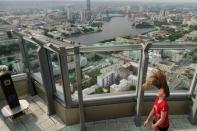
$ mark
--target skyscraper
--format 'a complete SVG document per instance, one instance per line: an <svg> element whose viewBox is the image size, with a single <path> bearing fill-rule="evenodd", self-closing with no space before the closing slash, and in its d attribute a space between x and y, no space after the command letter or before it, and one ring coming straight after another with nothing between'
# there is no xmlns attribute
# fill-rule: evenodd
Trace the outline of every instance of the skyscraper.
<svg viewBox="0 0 197 131"><path fill-rule="evenodd" d="M87 20L90 21L91 19L91 5L90 0L87 0Z"/></svg>
<svg viewBox="0 0 197 131"><path fill-rule="evenodd" d="M90 0L87 0L87 11L91 11L91 5Z"/></svg>
<svg viewBox="0 0 197 131"><path fill-rule="evenodd" d="M86 12L82 10L81 9L80 14L81 22L85 22L86 14Z"/></svg>
<svg viewBox="0 0 197 131"><path fill-rule="evenodd" d="M71 20L72 16L71 15L71 8L69 7L67 7L67 20Z"/></svg>

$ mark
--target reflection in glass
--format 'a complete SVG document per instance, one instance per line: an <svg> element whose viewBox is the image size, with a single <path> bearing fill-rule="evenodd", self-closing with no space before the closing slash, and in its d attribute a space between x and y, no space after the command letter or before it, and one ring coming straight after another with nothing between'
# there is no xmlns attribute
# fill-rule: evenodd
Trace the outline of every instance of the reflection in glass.
<svg viewBox="0 0 197 131"><path fill-rule="evenodd" d="M13 75L23 73L24 71L24 66L22 58L22 55L20 51L19 44L21 41L17 37L13 35L10 37L5 33L6 34L2 33L0 35L0 65L6 65L12 68L12 73Z"/></svg>
<svg viewBox="0 0 197 131"><path fill-rule="evenodd" d="M33 78L38 81L38 82L42 84L43 82L41 74L41 70L39 58L38 52L39 46L35 43L30 40L24 40L24 45L25 53L29 67L30 72ZM39 86L43 88L45 87L41 86Z"/></svg>
<svg viewBox="0 0 197 131"><path fill-rule="evenodd" d="M138 79L138 70L140 54L140 51L136 51L132 50L128 51L107 52L89 53L81 53L80 56L81 75L82 79L82 86L84 99L93 96L98 96L110 94L123 94L128 92L131 93L135 93L136 88ZM73 100L77 100L78 96L75 77L76 76L75 69L71 68L69 68L70 88L71 86L72 96ZM75 64L74 61L74 57L69 56L68 61L68 65L72 64L71 63ZM70 67L72 66L67 66Z"/></svg>
<svg viewBox="0 0 197 131"><path fill-rule="evenodd" d="M24 46L25 48L25 52L27 56L30 68L30 72L33 73L40 73L40 66L38 54L37 49L38 51L39 46L34 43L30 42L32 41L27 41L26 39Z"/></svg>
<svg viewBox="0 0 197 131"><path fill-rule="evenodd" d="M193 55L193 51L191 50L150 50L149 53L149 57L148 76L153 68L158 68L164 71L165 71L168 84L171 91L171 92L184 91L182 92L188 91L191 85L195 70L195 67L193 59L192 60Z"/></svg>
<svg viewBox="0 0 197 131"><path fill-rule="evenodd" d="M55 90L54 88L56 96L58 96L58 98L60 98L63 102L64 100L63 87L63 83L61 73L59 61L58 55L56 53L49 51L50 60L52 67L52 73L54 82Z"/></svg>

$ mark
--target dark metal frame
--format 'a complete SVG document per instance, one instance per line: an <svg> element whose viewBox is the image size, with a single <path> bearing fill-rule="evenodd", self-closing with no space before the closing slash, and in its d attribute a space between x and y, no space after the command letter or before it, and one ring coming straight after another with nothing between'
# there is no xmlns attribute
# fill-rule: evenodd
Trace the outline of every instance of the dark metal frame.
<svg viewBox="0 0 197 131"><path fill-rule="evenodd" d="M85 113L83 99L82 86L81 73L80 60L80 56L79 47L75 47L74 49L75 59L76 73L77 79L77 83L78 97L79 105L80 115L81 131L85 131L86 130L85 125Z"/></svg>
<svg viewBox="0 0 197 131"><path fill-rule="evenodd" d="M139 83L138 87L137 98L136 113L135 122L136 126L140 126L141 125L141 121L142 107L144 99L144 94L143 83L145 82L148 68L148 64L149 58L148 51L151 45L150 43L146 43L145 45L142 45L142 52L141 57L142 55L141 59L142 58L140 62L141 64L138 76L138 85Z"/></svg>
<svg viewBox="0 0 197 131"><path fill-rule="evenodd" d="M49 56L47 50L45 48L41 47L38 53L39 55L39 59L41 63L40 65L41 67L41 73L43 80L43 84L46 92L47 98L47 104L48 110L48 114L51 115L55 113L54 105L52 101L53 101L53 79L51 73L51 65L49 63L48 58Z"/></svg>

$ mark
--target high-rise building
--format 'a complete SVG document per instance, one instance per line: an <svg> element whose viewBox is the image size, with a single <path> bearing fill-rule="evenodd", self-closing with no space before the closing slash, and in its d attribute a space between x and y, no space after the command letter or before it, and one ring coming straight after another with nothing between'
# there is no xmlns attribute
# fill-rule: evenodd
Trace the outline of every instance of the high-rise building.
<svg viewBox="0 0 197 131"><path fill-rule="evenodd" d="M81 22L85 22L86 14L86 12L82 10L80 12L80 20Z"/></svg>
<svg viewBox="0 0 197 131"><path fill-rule="evenodd" d="M87 0L87 20L90 21L91 17L91 5L90 0Z"/></svg>
<svg viewBox="0 0 197 131"><path fill-rule="evenodd" d="M69 6L67 9L67 20L71 20L72 15L71 14L71 8Z"/></svg>
<svg viewBox="0 0 197 131"><path fill-rule="evenodd" d="M87 11L91 11L91 4L90 0L87 0Z"/></svg>

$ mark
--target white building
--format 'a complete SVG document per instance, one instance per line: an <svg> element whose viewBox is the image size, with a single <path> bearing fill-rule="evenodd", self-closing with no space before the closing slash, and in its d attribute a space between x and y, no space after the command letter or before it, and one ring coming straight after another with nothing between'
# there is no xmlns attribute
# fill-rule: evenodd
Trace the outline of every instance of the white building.
<svg viewBox="0 0 197 131"><path fill-rule="evenodd" d="M154 52L150 52L149 55L149 61L151 64L155 64L161 61L161 54L159 52L153 51Z"/></svg>
<svg viewBox="0 0 197 131"><path fill-rule="evenodd" d="M98 85L94 85L90 87L85 89L81 92L83 92L83 95L90 95L95 92L96 89L100 87Z"/></svg>
<svg viewBox="0 0 197 131"><path fill-rule="evenodd" d="M72 14L71 9L69 6L67 9L67 19L70 20L72 19L72 15L71 12Z"/></svg>
<svg viewBox="0 0 197 131"><path fill-rule="evenodd" d="M61 32L57 31L51 31L53 32L48 32L48 35L50 35L54 38L56 39L61 37Z"/></svg>
<svg viewBox="0 0 197 131"><path fill-rule="evenodd" d="M13 64L13 70L17 72L18 73L22 73L24 68L24 66L22 62L23 61L15 61Z"/></svg>
<svg viewBox="0 0 197 131"><path fill-rule="evenodd" d="M178 62L182 59L184 55L184 51L182 50L164 50L163 53L163 55L170 57L172 61L177 62Z"/></svg>
<svg viewBox="0 0 197 131"><path fill-rule="evenodd" d="M124 79L122 79L119 84L119 85L114 84L110 86L110 92L112 93L125 91L129 91L129 87L130 89L129 85L128 80Z"/></svg>
<svg viewBox="0 0 197 131"><path fill-rule="evenodd" d="M131 50L129 51L125 51L122 53L126 56L127 56L132 59L138 60L140 58L141 54L141 52L137 50Z"/></svg>
<svg viewBox="0 0 197 131"><path fill-rule="evenodd" d="M113 71L115 75L116 76L117 76L117 72L121 65L119 64L115 64L111 65L101 69L101 73L109 72Z"/></svg>
<svg viewBox="0 0 197 131"><path fill-rule="evenodd" d="M131 85L136 85L137 87L138 77L135 75L132 74L128 76L128 84Z"/></svg>
<svg viewBox="0 0 197 131"><path fill-rule="evenodd" d="M107 72L103 74L102 74L99 76L97 76L97 85L99 85L101 87L105 87L109 86L113 84L115 80L115 73L111 71L112 72Z"/></svg>
<svg viewBox="0 0 197 131"><path fill-rule="evenodd" d="M80 67L82 67L86 66L88 62L86 57L82 56L80 56ZM69 62L68 65L68 69L70 70L75 69L75 61L71 61L73 62Z"/></svg>
<svg viewBox="0 0 197 131"><path fill-rule="evenodd" d="M86 21L86 11L81 10L80 13L80 19L82 23Z"/></svg>

